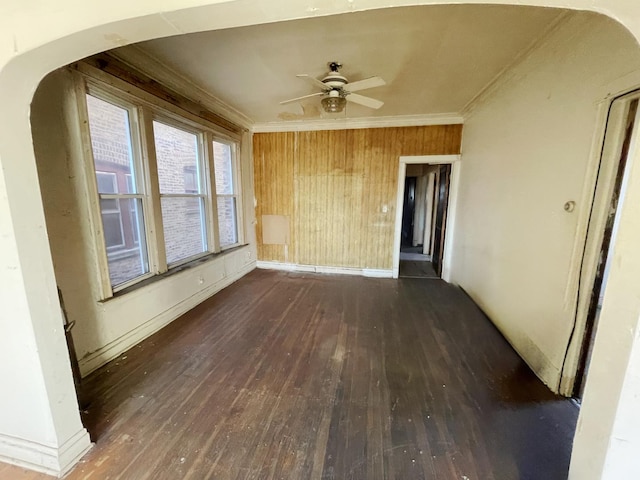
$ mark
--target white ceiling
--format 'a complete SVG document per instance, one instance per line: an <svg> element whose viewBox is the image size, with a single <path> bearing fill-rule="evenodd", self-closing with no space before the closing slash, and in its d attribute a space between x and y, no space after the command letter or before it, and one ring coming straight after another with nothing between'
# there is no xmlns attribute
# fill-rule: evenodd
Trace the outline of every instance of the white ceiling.
<svg viewBox="0 0 640 480"><path fill-rule="evenodd" d="M322 79L327 70L327 62L335 60L343 63L342 73L352 81L378 74L386 80L386 86L359 92L386 102L380 110L373 110L350 103L345 114L346 118L457 113L520 55L529 49L564 12L559 10L530 7L479 5L446 5L394 8L184 35L145 42L136 46L247 116L257 123L319 118L319 97L304 102L281 106L280 101L314 92L313 88L294 75L304 72Z"/></svg>

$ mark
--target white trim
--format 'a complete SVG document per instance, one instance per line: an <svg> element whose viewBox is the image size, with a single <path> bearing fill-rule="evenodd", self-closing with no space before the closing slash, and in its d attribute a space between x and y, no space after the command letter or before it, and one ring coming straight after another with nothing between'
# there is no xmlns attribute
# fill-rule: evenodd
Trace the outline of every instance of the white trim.
<svg viewBox="0 0 640 480"><path fill-rule="evenodd" d="M331 130L375 128L396 127L440 125L463 124L463 118L460 114L454 113L445 113L441 114L407 115L394 116L328 119L270 122L256 123L251 127L251 131L255 133L281 132L302 131Z"/></svg>
<svg viewBox="0 0 640 480"><path fill-rule="evenodd" d="M443 257L442 274L442 279L448 282L452 283L452 261L453 243L455 236L455 220L457 211L458 195L460 180L460 173L462 166L461 161L454 161L451 165L451 171L447 212L445 230L445 241Z"/></svg>
<svg viewBox="0 0 640 480"><path fill-rule="evenodd" d="M493 97L495 93L499 91L513 79L515 69L537 51L543 47L549 42L549 38L555 31L560 29L565 24L569 17L569 11L564 11L559 14L529 45L525 47L505 66L477 93L473 96L461 110L461 114L464 119L468 119L475 111L480 106L484 104Z"/></svg>
<svg viewBox="0 0 640 480"><path fill-rule="evenodd" d="M345 267L320 266L312 265L304 265L267 261L257 261L257 268L262 269L312 273L338 274L347 275L356 275L375 278L392 278L392 271L385 269L373 269Z"/></svg>
<svg viewBox="0 0 640 480"><path fill-rule="evenodd" d="M398 178L396 202L396 214L394 232L393 259L393 268L392 272L393 278L398 278L399 272L402 220L404 197L404 188L407 164L428 164L435 165L448 164L452 165L445 231L445 242L443 256L442 279L451 283L451 272L453 232L455 221L461 163L461 155L426 155L422 156L399 156Z"/></svg>
<svg viewBox="0 0 640 480"><path fill-rule="evenodd" d="M84 427L59 447L54 447L0 433L0 461L58 477L62 477L72 469L81 457L85 455L93 446L90 440L89 435Z"/></svg>
<svg viewBox="0 0 640 480"><path fill-rule="evenodd" d="M203 289L153 318L81 359L79 363L81 374L84 377L120 355L173 321L205 300L231 284L256 268L255 262L250 262L232 275L222 277L220 280Z"/></svg>
<svg viewBox="0 0 640 480"><path fill-rule="evenodd" d="M399 161L406 164L426 164L433 165L452 164L460 160L462 156L455 154L457 155L433 155L411 156L400 156Z"/></svg>

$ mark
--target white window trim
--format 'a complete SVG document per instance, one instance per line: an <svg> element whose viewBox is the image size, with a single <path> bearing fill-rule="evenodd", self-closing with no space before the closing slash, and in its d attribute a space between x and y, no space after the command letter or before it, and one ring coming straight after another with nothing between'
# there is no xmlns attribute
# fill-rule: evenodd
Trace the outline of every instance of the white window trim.
<svg viewBox="0 0 640 480"><path fill-rule="evenodd" d="M107 252L114 251L122 250L122 247L126 247L126 242L122 218L122 212L120 206L119 198L113 198L116 202L117 208L113 210L104 211L102 207L102 201L101 204L101 219L104 213L111 214L117 213L119 218L119 223L122 241L122 244L107 246L105 237L105 245L107 249ZM114 190L117 190L117 177L115 173L95 170L96 178L96 182L98 176L108 176L114 186ZM111 198L105 198L104 195L106 194L99 194L101 200L113 199Z"/></svg>
<svg viewBox="0 0 640 480"><path fill-rule="evenodd" d="M229 133L224 128L200 118L121 80L98 71L90 73L86 70L75 73L75 92L85 166L84 170L88 196L90 222L100 266L98 274L103 300L111 297L115 293L145 280L204 257L244 244L244 227L239 155L241 136ZM133 156L138 174L136 180L142 198L149 273L115 287L111 285L107 252L104 236L98 191L85 96L87 93L128 110L131 131ZM199 135L204 174L204 184L200 195L206 195L205 207L207 243L207 251L168 265L166 261L166 255L153 131L153 120ZM215 191L215 171L213 161L213 140L231 145L234 188L236 203L236 222L238 242L221 248L219 242L217 206L217 195Z"/></svg>
<svg viewBox="0 0 640 480"><path fill-rule="evenodd" d="M153 111L151 124L155 122L195 135L197 139L198 159L198 163L197 167L203 169L198 179L200 193L194 194L189 193L179 194L164 194L160 192L159 181L158 182L157 197L152 196L152 200L158 207L161 213L162 198L198 198L204 204L204 215L205 223L204 227L205 235L205 251L183 258L168 264L166 257L166 245L165 243L164 269L161 273L214 253L215 253L215 239L210 224L211 219L209 213L211 209L212 197L211 189L209 185L210 174L206 159L204 140L207 131L203 127L195 128L188 122L184 122L171 116L163 115L164 112L158 111ZM154 141L154 153L155 151L155 133L152 128L151 135ZM158 241L164 242L164 228ZM156 173L157 171L157 156L155 157Z"/></svg>
<svg viewBox="0 0 640 480"><path fill-rule="evenodd" d="M239 165L240 161L240 150L239 143L231 141L223 137L214 135L212 139L211 143L216 142L225 144L230 147L233 188L233 194L216 194L216 200L220 197L235 198L236 214L236 234L237 238L235 243L219 247L221 251L228 250L244 244L244 230L241 225L244 225L243 216L242 196L240 186L240 169ZM215 174L213 178L215 181ZM216 205L217 208L217 200Z"/></svg>

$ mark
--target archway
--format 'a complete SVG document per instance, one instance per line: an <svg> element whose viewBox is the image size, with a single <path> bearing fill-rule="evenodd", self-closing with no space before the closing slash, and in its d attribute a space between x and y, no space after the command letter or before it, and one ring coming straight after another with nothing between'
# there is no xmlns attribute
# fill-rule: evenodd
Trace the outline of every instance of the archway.
<svg viewBox="0 0 640 480"><path fill-rule="evenodd" d="M3 368L2 375L17 386L1 408L18 418L40 412L43 430L29 425L24 434L52 447L48 450L52 463L46 468L64 470L86 446L86 442L72 454L72 446L83 442L60 325L59 310L46 234L31 141L28 108L34 90L40 79L53 69L90 54L120 45L168 35L364 9L347 2L327 8L309 7L294 1L283 1L270 5L268 11L261 10L258 1L219 3L193 1L188 9L178 8L179 1L161 13L156 4L111 4L102 11L71 11L75 4L57 5L59 17L53 12L16 10L15 15L5 15L6 47L1 62L4 66L0 78L3 108L0 113L0 131L11 133L0 135L0 159L3 169L1 184L0 219L3 234L0 249L3 268L1 302L13 306L11 318L3 321L2 327L10 332L0 344L1 350L25 367L22 382L10 370ZM586 439L591 424L604 425L595 420L601 403L612 404L610 397L619 397L632 344L629 339L620 338L624 326L635 327L639 308L628 285L638 270L639 253L632 251L640 229L633 219L637 217L640 174L637 167L632 171L618 244L618 253L626 261L612 270L609 289L611 298L609 316L619 318L607 328L607 312L603 312L603 341L619 344L619 358L603 366L593 383L608 382L608 390L587 388L581 434ZM585 0L575 0L570 2L529 2L535 6L568 7L607 11L640 36L639 9L632 1L601 1L597 7ZM614 406L606 408L611 421L604 428L607 440L617 411ZM436 2L393 2L394 6L418 3L427 4ZM21 405L21 398L33 398L33 403ZM614 369L618 374L607 377L607 369ZM576 448L586 447L577 437ZM591 390L594 398L592 408L589 402ZM18 428L13 422L7 422L9 428Z"/></svg>

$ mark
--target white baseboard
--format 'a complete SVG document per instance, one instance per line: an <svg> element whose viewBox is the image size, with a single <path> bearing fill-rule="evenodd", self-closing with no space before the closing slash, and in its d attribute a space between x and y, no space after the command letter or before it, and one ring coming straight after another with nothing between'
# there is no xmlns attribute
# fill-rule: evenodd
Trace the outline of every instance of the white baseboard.
<svg viewBox="0 0 640 480"><path fill-rule="evenodd" d="M225 277L200 291L146 322L81 359L79 363L81 374L84 377L128 350L140 342L158 331L205 300L256 268L255 262L250 262L232 275Z"/></svg>
<svg viewBox="0 0 640 480"><path fill-rule="evenodd" d="M313 273L341 274L348 275L355 275L367 277L384 278L392 278L392 270L380 269L365 269L346 267L317 266L309 265L302 265L268 261L257 261L257 268L262 269L278 270Z"/></svg>
<svg viewBox="0 0 640 480"><path fill-rule="evenodd" d="M57 477L62 477L75 466L78 461L92 446L87 430L83 428L58 448L7 435L0 434L0 461L43 473Z"/></svg>

